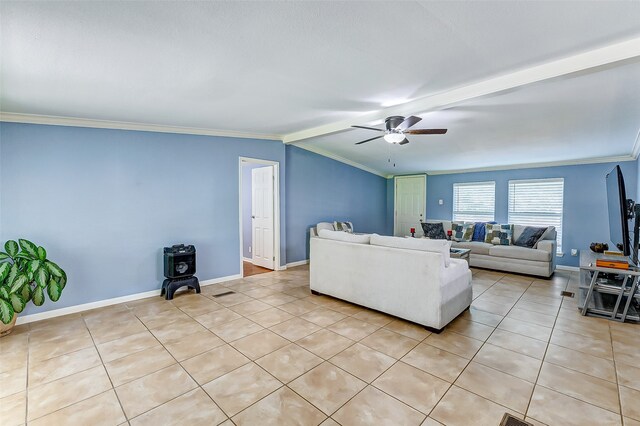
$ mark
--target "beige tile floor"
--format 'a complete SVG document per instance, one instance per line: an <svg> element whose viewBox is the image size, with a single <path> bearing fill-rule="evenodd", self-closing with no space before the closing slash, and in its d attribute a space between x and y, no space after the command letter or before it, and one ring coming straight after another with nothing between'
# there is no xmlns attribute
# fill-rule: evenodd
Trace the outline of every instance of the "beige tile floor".
<svg viewBox="0 0 640 426"><path fill-rule="evenodd" d="M156 297L17 327L13 334L0 340L0 425L186 425L320 425L497 425L506 411L537 425L640 425L640 326L580 317L574 299L559 296L562 289L576 290L576 274L560 271L550 280L474 269L474 305L438 335L430 333L419 326L331 298L309 294L307 267L302 267L203 288L203 294L181 293L171 303ZM231 290L237 293L218 298L214 295Z"/></svg>

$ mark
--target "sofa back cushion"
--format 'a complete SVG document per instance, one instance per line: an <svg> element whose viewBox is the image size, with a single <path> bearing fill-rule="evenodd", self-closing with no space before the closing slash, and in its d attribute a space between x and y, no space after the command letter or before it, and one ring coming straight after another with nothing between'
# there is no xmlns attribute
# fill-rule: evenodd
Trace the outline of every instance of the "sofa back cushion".
<svg viewBox="0 0 640 426"><path fill-rule="evenodd" d="M451 242L447 240L441 240L414 238L408 238L374 235L371 235L370 244L375 245L396 248L416 250L437 253L441 254L443 261L443 266L448 267L450 263L450 254Z"/></svg>
<svg viewBox="0 0 640 426"><path fill-rule="evenodd" d="M332 240L354 243L363 244L369 244L370 242L371 235L367 234L354 234L346 232L340 231L336 231L323 229L318 232L319 237Z"/></svg>

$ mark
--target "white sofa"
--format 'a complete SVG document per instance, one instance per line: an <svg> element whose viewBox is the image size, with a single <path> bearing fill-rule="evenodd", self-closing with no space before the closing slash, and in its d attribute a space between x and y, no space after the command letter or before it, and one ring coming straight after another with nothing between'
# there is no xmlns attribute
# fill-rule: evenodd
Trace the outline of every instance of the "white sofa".
<svg viewBox="0 0 640 426"><path fill-rule="evenodd" d="M312 230L310 245L310 287L313 292L328 295L420 324L434 331L439 331L471 305L472 300L471 275L467 262L459 259L448 259L449 247L447 242L446 256L441 252L424 251L413 249L391 247L378 244L402 245L403 238L372 236L371 243L365 243L368 237L361 235L339 236L343 241L322 237L324 232L337 231L321 231L319 236L315 236ZM349 242L350 237L359 242Z"/></svg>
<svg viewBox="0 0 640 426"><path fill-rule="evenodd" d="M469 266L547 277L550 277L555 270L556 264L557 234L554 227L550 227L543 240L538 242L534 249L512 245L506 246L495 245L487 243L474 241L468 242L452 242L452 247L470 249ZM520 225L514 225L513 241L517 240L526 226ZM445 230L451 229L452 221L442 220L426 220L430 223L442 223Z"/></svg>

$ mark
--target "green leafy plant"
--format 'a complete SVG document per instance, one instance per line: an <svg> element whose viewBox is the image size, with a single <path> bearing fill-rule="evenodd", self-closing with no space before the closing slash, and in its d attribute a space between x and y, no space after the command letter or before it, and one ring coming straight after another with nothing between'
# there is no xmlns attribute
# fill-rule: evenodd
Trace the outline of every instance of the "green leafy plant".
<svg viewBox="0 0 640 426"><path fill-rule="evenodd" d="M12 320L14 315L23 311L29 301L33 301L34 305L41 306L45 301L45 292L53 303L58 301L67 281L66 273L55 263L47 259L47 253L44 248L24 239L20 239L18 243L12 240L7 241L4 246L5 252L0 252L0 321L5 324L9 324Z"/></svg>

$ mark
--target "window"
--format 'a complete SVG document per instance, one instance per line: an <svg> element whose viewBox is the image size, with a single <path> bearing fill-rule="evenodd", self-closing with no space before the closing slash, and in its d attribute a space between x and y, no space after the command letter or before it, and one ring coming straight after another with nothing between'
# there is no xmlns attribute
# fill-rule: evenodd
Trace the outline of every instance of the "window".
<svg viewBox="0 0 640 426"><path fill-rule="evenodd" d="M470 222L493 221L495 212L495 182L479 182L457 183L453 184L453 221L466 221Z"/></svg>
<svg viewBox="0 0 640 426"><path fill-rule="evenodd" d="M508 208L508 223L530 226L554 226L557 232L557 252L562 254L563 195L564 181L561 177L552 179L526 180L517 180L509 181Z"/></svg>

